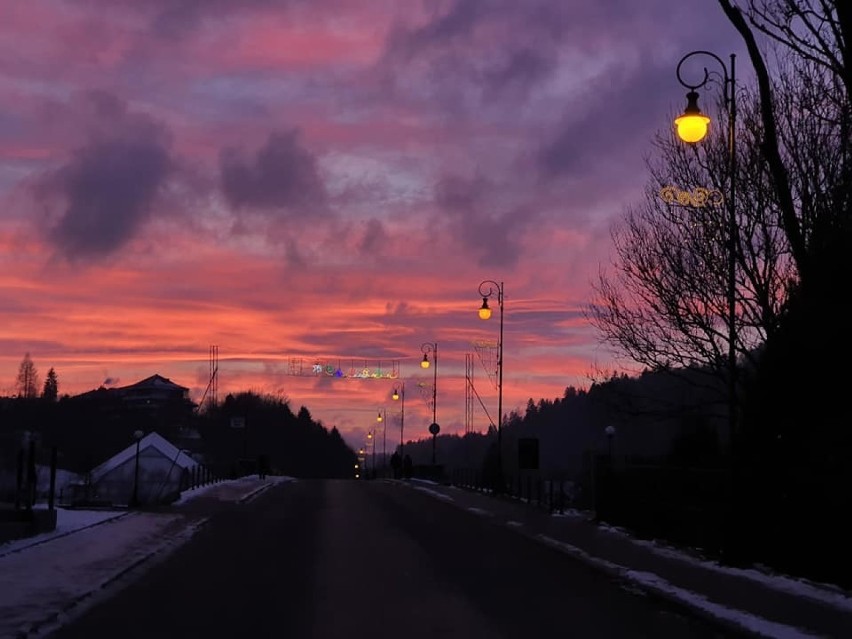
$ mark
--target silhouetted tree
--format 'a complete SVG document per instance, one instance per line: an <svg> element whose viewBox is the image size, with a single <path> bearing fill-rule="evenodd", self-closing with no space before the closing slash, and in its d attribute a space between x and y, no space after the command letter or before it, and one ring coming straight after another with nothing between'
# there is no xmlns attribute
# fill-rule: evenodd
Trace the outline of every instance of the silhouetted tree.
<svg viewBox="0 0 852 639"><path fill-rule="evenodd" d="M819 579L850 580L835 558L844 551L852 529L846 515L852 504L848 487L852 481L849 459L852 454L852 435L846 426L852 419L852 408L846 398L849 386L843 376L813 374L852 357L852 337L847 326L849 285L852 280L852 84L852 6L844 0L748 0L741 9L728 0L718 2L746 45L757 79L762 135L758 144L778 208L779 225L784 232L797 273L778 332L768 338L748 387L744 412L739 483L742 529L753 533L738 550L780 568ZM765 61L764 49L788 62L790 71L781 87ZM760 36L771 45L761 48Z"/></svg>
<svg viewBox="0 0 852 639"><path fill-rule="evenodd" d="M17 392L19 397L29 399L34 398L38 396L38 373L29 353L26 353L19 367L16 383Z"/></svg>
<svg viewBox="0 0 852 639"><path fill-rule="evenodd" d="M221 405L199 416L198 429L202 434L209 456L221 464L228 465L244 454L249 460L264 454L268 459L271 472L301 477L322 477L351 478L356 455L345 443L336 429L327 430L322 424L313 420L308 409L303 406L295 416L287 402L277 397L264 396L249 392L228 395ZM246 428L236 429L230 426L232 417L243 417Z"/></svg>
<svg viewBox="0 0 852 639"><path fill-rule="evenodd" d="M688 146L669 133L654 140L660 155L647 163L651 175L643 203L629 208L622 222L612 229L615 257L610 268L601 272L595 287L597 295L585 313L607 342L647 370L702 371L708 376L703 383L717 390L720 403L727 399L723 380L727 378L728 322L730 285L727 266L730 258L729 232L724 204L729 182L725 126L720 128L699 146ZM785 236L778 224L778 206L770 180L760 160L758 141L762 135L757 98L746 89L737 89L740 96L736 214L739 231L736 254L736 350L739 361L755 366L755 350L777 331L796 273ZM673 185L690 192L695 184L712 190L719 195L672 203L660 197L662 192ZM801 155L823 153L822 141L816 137ZM790 128L803 128L790 104Z"/></svg>
<svg viewBox="0 0 852 639"><path fill-rule="evenodd" d="M58 398L58 381L57 374L52 366L48 371L44 383L42 394L42 398L51 402L55 402Z"/></svg>

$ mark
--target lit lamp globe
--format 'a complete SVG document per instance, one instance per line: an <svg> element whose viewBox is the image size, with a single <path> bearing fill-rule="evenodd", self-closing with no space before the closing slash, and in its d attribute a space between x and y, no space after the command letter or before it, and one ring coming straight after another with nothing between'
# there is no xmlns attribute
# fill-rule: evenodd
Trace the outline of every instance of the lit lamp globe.
<svg viewBox="0 0 852 639"><path fill-rule="evenodd" d="M491 316L492 312L487 303L487 298L483 298L483 302L478 312L479 318L483 320L488 320Z"/></svg>
<svg viewBox="0 0 852 639"><path fill-rule="evenodd" d="M398 390L394 389L392 396L392 399L396 401L397 399L398 401L400 397L399 392Z"/></svg>
<svg viewBox="0 0 852 639"><path fill-rule="evenodd" d="M430 367L430 363L426 354L424 354L423 359L420 364L422 369L426 369Z"/></svg>
<svg viewBox="0 0 852 639"><path fill-rule="evenodd" d="M690 91L687 95L688 102L685 110L683 114L674 120L677 133L681 140L688 143L696 143L702 140L707 134L710 122L710 118L703 114L697 104L698 94L694 91Z"/></svg>

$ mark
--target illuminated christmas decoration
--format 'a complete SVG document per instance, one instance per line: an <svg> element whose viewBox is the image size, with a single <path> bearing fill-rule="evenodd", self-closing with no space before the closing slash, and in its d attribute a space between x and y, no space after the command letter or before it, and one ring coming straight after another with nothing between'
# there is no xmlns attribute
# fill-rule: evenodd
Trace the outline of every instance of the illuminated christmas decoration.
<svg viewBox="0 0 852 639"><path fill-rule="evenodd" d="M386 361L382 360L350 360L349 366L345 366L342 360L338 360L334 363L325 359L316 359L309 365L301 358L289 358L288 374L295 376L329 377L341 379L399 379L399 360Z"/></svg>

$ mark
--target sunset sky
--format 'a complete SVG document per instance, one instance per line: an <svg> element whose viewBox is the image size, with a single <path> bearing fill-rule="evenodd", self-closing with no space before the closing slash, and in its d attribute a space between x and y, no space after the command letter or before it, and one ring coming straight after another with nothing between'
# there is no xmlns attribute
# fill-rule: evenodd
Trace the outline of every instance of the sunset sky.
<svg viewBox="0 0 852 639"><path fill-rule="evenodd" d="M41 377L54 366L62 394L129 384L159 372L201 397L208 383L210 346L219 347L219 400L229 391L251 390L285 397L359 446L383 406L389 413L388 440L398 441L391 381L290 375L291 363L333 362L343 368L397 364L406 386L405 439L425 437L432 416L422 395L433 375L419 367L423 342L438 344L437 420L444 433L465 432L465 354L475 358L475 389L496 416L496 394L472 343L498 339L498 312L488 323L478 319L480 281L505 282L504 412L524 407L529 398L559 398L567 385L587 387L595 370L620 367L582 316L599 269L611 258L610 226L643 197L653 138L686 103L674 69L682 54L697 48L739 55L740 77L750 75L740 42L714 0L40 0L2 3L0 24L0 395L13 395L19 363L29 351ZM488 422L477 404L474 428L483 431Z"/></svg>

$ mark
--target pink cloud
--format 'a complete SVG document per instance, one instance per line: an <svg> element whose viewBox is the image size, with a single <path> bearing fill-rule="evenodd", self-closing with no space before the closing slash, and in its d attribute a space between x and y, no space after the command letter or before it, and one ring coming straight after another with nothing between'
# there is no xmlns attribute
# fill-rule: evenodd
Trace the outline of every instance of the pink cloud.
<svg viewBox="0 0 852 639"><path fill-rule="evenodd" d="M198 399L207 385L209 345L220 346L220 393L251 389L286 396L355 442L374 426L375 410L390 405L388 381L326 380L290 375L290 358L398 358L407 385L406 433L420 438L431 417L416 387L425 378L418 364L423 341L440 344L438 417L444 433L464 429L465 360L476 340L497 338L497 324L478 321L478 283L485 278L506 282L504 406L522 410L529 398L558 398L567 385L585 386L591 369L612 361L582 316L593 278L610 253L608 229L625 205L641 197L650 138L665 122L666 105L682 99L672 66L697 35L680 21L685 13L701 13L701 34L726 48L736 43L715 7L609 1L596 5L569 6L555 0L429 3L164 1L71 3L56 1L18 4L5 13L0 36L0 199L0 393L11 390L22 354L29 351L41 372L55 366L63 394L87 391L112 376L128 383L157 372L189 387ZM475 382L493 411L496 393L479 366Z"/></svg>

